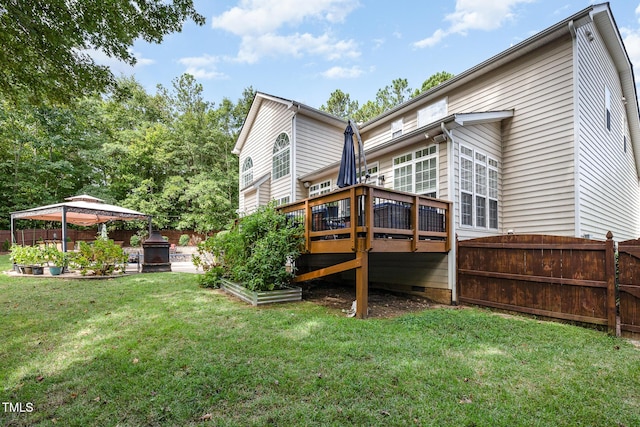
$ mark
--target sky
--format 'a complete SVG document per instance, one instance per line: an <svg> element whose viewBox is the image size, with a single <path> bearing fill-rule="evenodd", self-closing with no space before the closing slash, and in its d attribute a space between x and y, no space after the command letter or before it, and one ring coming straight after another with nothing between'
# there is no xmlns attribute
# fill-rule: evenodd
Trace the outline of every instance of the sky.
<svg viewBox="0 0 640 427"><path fill-rule="evenodd" d="M245 88L252 86L255 90L290 99L318 108L327 101L334 90L339 89L361 104L375 99L376 92L398 78L406 78L411 89L419 88L428 77L441 70L458 74L584 9L595 2L587 0L394 0L194 0L195 9L207 19L203 27L187 21L182 32L168 35L161 44L135 43L132 49L138 61L134 67L97 58L99 62L110 65L115 75L133 75L149 93L155 93L158 84L171 89L172 81L184 73L192 74L203 87L204 99L217 105L225 97L237 102ZM640 81L640 0L610 0L610 6L635 70L636 83Z"/></svg>

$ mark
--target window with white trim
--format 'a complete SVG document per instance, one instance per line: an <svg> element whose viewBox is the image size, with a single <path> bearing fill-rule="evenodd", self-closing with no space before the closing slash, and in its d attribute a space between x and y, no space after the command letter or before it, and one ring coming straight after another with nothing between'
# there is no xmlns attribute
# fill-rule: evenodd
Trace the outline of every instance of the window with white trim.
<svg viewBox="0 0 640 427"><path fill-rule="evenodd" d="M312 197L328 193L331 191L331 180L326 180L328 181L321 182L317 184L311 185L309 188L309 197Z"/></svg>
<svg viewBox="0 0 640 427"><path fill-rule="evenodd" d="M279 206L284 205L290 203L290 196L288 195L281 198L275 199L274 199L276 206Z"/></svg>
<svg viewBox="0 0 640 427"><path fill-rule="evenodd" d="M378 185L378 176L379 166L377 162L367 165L367 169L365 173L364 169L360 174L361 181L364 183L367 175L370 177L366 181L366 183L374 185Z"/></svg>
<svg viewBox="0 0 640 427"><path fill-rule="evenodd" d="M242 188L246 187L253 182L253 162L251 158L252 157L247 157L243 163L242 168Z"/></svg>
<svg viewBox="0 0 640 427"><path fill-rule="evenodd" d="M403 120L402 118L400 119L395 121L391 123L391 134L392 138L395 138L401 136L403 132Z"/></svg>
<svg viewBox="0 0 640 427"><path fill-rule="evenodd" d="M461 145L460 150L460 217L461 225L481 228L498 229L498 161L489 157L486 154Z"/></svg>
<svg viewBox="0 0 640 427"><path fill-rule="evenodd" d="M393 158L393 188L396 190L436 197L437 193L437 145L432 145L428 147Z"/></svg>
<svg viewBox="0 0 640 427"><path fill-rule="evenodd" d="M273 149L273 162L272 169L273 179L277 179L287 175L290 173L290 149L289 138L287 134L283 132L276 139Z"/></svg>

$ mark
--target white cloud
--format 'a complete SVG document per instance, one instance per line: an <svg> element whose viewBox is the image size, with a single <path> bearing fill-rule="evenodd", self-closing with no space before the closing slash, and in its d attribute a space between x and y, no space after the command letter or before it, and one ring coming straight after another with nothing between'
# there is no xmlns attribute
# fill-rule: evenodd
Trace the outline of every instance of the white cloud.
<svg viewBox="0 0 640 427"><path fill-rule="evenodd" d="M363 74L363 70L356 66L349 68L344 67L334 66L322 73L322 76L329 79L355 78L359 77Z"/></svg>
<svg viewBox="0 0 640 427"><path fill-rule="evenodd" d="M185 57L178 60L179 64L186 66L185 73L191 74L197 79L209 80L212 79L222 79L228 77L223 73L217 71L216 65L218 61L218 58L208 55L204 55L199 57Z"/></svg>
<svg viewBox="0 0 640 427"><path fill-rule="evenodd" d="M257 37L249 36L243 37L239 51L236 59L241 62L254 63L263 57L270 56L275 57L283 55L298 57L308 54L321 56L328 60L337 60L343 58L355 58L360 56L360 52L357 48L357 43L352 40L339 40L326 33L319 36L315 36L308 33L301 34L297 33L288 35L281 35L270 33Z"/></svg>
<svg viewBox="0 0 640 427"><path fill-rule="evenodd" d="M448 33L441 29L437 29L432 36L426 38L414 43L414 46L420 48L431 47L439 43L442 39L448 35Z"/></svg>
<svg viewBox="0 0 640 427"><path fill-rule="evenodd" d="M254 63L266 56L279 56L284 55L300 57L306 54L321 56L329 60L358 57L360 53L357 50L357 43L353 40L342 40L332 35L330 31L325 31L320 35L294 30L303 24L314 21L324 24L331 24L343 22L348 14L359 5L357 0L319 0L302 2L298 0L241 0L239 5L212 19L212 27L227 31L242 38L236 60L241 62Z"/></svg>
<svg viewBox="0 0 640 427"><path fill-rule="evenodd" d="M419 48L431 47L437 44L450 34L457 34L466 35L468 31L475 30L490 31L501 27L505 21L513 20L515 16L513 8L520 3L528 3L534 0L495 0L488 2L485 0L457 0L455 12L445 16L445 21L449 21L450 25L448 29L437 29L431 36L416 42L412 45Z"/></svg>

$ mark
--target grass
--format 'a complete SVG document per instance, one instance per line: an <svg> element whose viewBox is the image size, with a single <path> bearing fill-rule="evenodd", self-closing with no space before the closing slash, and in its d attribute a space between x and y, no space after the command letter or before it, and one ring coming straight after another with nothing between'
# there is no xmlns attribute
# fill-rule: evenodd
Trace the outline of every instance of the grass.
<svg viewBox="0 0 640 427"><path fill-rule="evenodd" d="M198 288L194 275L179 273L154 273L100 281L77 281L0 277L0 401L33 405L33 412L13 413L0 408L0 425L129 426L177 425L256 426L270 425L573 426L640 426L640 351L627 341L594 330L525 318L510 318L479 309L434 309L393 319L355 320L335 311L306 302L258 308L233 300L220 292ZM7 256L1 256L0 270L9 269Z"/></svg>

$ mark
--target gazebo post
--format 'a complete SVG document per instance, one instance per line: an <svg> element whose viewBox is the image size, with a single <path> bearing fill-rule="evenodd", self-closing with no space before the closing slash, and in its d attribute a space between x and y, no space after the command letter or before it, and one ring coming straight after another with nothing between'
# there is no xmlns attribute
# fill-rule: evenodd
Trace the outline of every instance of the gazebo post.
<svg viewBox="0 0 640 427"><path fill-rule="evenodd" d="M67 214L65 206L62 206L62 214L61 218L62 226L61 224L62 232L62 237L61 235L62 240L61 242L62 252L67 252L66 242L67 240L67 227L66 214Z"/></svg>
<svg viewBox="0 0 640 427"><path fill-rule="evenodd" d="M10 224L11 236L11 241L12 245L16 243L17 243L17 239L15 237L15 232L14 217L12 213L11 218Z"/></svg>

